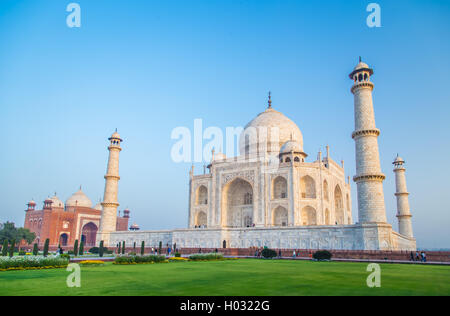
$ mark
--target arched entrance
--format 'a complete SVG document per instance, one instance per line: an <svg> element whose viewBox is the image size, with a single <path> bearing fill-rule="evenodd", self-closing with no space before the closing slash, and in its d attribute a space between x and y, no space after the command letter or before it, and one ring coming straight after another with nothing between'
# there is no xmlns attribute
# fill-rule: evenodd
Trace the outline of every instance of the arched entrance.
<svg viewBox="0 0 450 316"><path fill-rule="evenodd" d="M274 210L273 215L273 226L287 226L288 224L288 213L287 209L281 206L279 206Z"/></svg>
<svg viewBox="0 0 450 316"><path fill-rule="evenodd" d="M231 227L252 227L254 222L253 217L253 189L250 183L240 178L236 178L225 186L222 193L222 210L224 210L223 222L224 226Z"/></svg>
<svg viewBox="0 0 450 316"><path fill-rule="evenodd" d="M81 240L83 240L86 246L95 246L96 242L96 237L98 229L97 225L91 222L87 223L89 224L84 225L82 231L82 235Z"/></svg>
<svg viewBox="0 0 450 316"><path fill-rule="evenodd" d="M60 236L59 243L62 246L67 246L68 240L68 235L65 233L64 233Z"/></svg>

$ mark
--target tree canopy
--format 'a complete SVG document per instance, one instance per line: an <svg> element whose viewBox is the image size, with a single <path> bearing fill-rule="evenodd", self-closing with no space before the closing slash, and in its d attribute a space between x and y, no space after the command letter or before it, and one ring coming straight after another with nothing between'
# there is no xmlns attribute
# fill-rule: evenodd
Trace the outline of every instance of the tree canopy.
<svg viewBox="0 0 450 316"><path fill-rule="evenodd" d="M35 240L36 236L36 234L27 229L20 227L21 228L16 228L14 223L10 222L7 222L1 225L0 226L0 243L3 243L4 239L9 241L14 240L18 243L23 240L24 240L29 244L30 244Z"/></svg>

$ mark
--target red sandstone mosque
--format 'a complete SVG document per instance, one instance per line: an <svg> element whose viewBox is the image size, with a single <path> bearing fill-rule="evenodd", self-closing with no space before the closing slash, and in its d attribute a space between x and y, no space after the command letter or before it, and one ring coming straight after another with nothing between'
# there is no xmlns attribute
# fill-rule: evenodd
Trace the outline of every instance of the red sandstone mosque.
<svg viewBox="0 0 450 316"><path fill-rule="evenodd" d="M83 241L86 246L95 246L97 234L100 226L102 207L101 202L93 206L92 202L81 189L75 193L63 203L56 194L52 197L45 200L42 210L37 210L35 201L30 201L27 205L24 227L37 234L35 242L42 247L48 237L51 246L61 245L62 246L73 245L76 240ZM129 219L130 211L125 209L122 216L119 215L116 220L116 231L127 231Z"/></svg>

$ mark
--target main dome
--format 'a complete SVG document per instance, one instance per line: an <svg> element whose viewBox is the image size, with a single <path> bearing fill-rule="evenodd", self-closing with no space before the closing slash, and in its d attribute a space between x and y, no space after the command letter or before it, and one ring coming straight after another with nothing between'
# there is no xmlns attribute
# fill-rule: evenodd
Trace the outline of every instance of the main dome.
<svg viewBox="0 0 450 316"><path fill-rule="evenodd" d="M240 137L240 154L252 154L274 153L278 154L282 145L289 141L293 141L297 142L301 151L303 151L303 136L298 126L291 120L283 114L269 107L250 122L246 126Z"/></svg>
<svg viewBox="0 0 450 316"><path fill-rule="evenodd" d="M87 207L91 208L92 206L92 201L86 196L84 192L83 193L81 189L75 193L70 197L67 199L66 203L66 207Z"/></svg>

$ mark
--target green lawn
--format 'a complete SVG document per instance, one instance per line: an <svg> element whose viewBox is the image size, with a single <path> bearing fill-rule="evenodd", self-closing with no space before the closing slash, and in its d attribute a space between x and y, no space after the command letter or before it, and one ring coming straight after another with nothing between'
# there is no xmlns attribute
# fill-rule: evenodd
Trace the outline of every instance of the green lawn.
<svg viewBox="0 0 450 316"><path fill-rule="evenodd" d="M81 288L67 288L66 279L69 273L63 269L0 272L0 295L227 295L354 295L450 295L450 266L433 266L381 264L381 288L367 288L366 279L369 274L366 270L367 264L357 263L243 259L211 262L182 262L141 265L116 266L109 263L104 266L90 267L82 267L81 280Z"/></svg>

